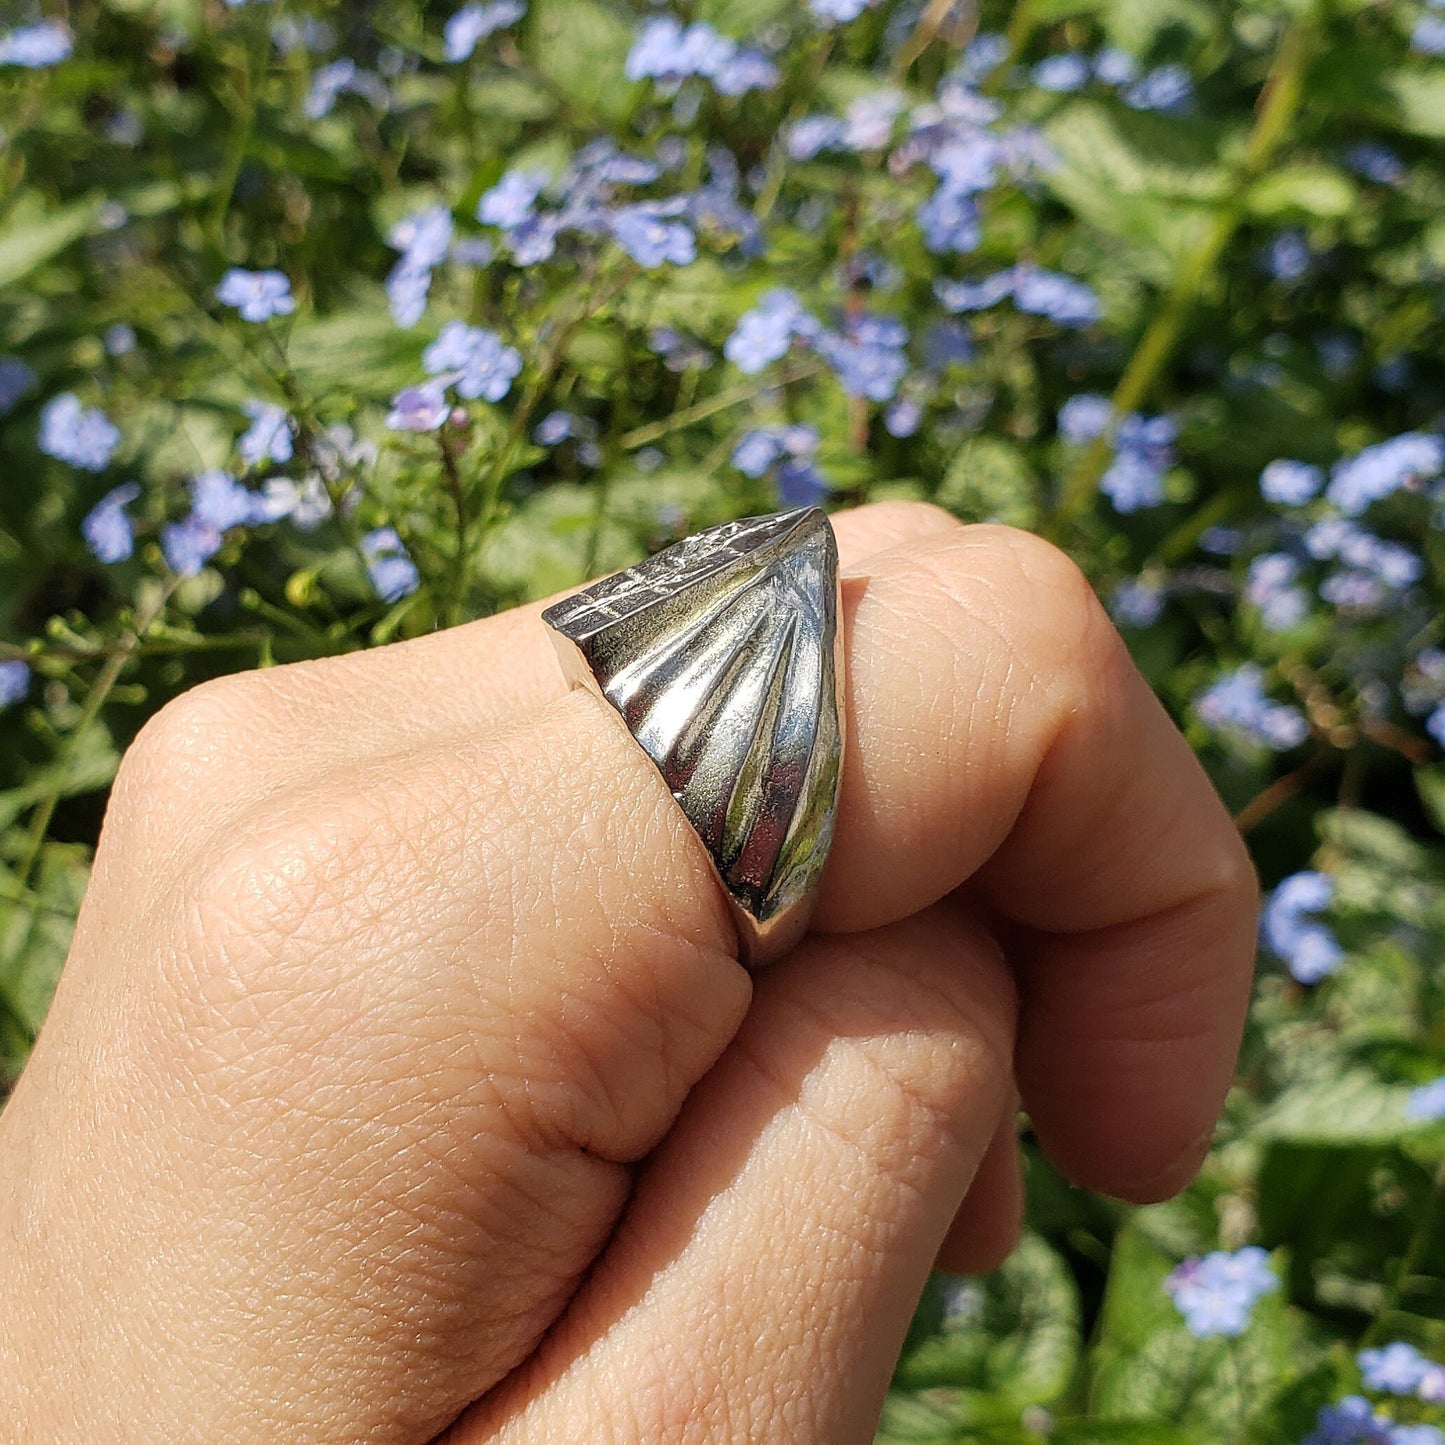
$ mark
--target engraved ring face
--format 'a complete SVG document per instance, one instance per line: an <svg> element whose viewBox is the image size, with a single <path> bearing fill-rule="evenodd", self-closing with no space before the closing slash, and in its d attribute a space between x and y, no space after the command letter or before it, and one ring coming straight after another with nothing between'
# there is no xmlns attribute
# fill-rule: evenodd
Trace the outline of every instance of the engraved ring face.
<svg viewBox="0 0 1445 1445"><path fill-rule="evenodd" d="M731 899L744 961L754 966L786 953L803 935L832 838L843 752L843 658L836 542L825 513L811 508L726 523L695 535L543 612L569 679L599 695L618 715L658 770L701 840Z"/></svg>

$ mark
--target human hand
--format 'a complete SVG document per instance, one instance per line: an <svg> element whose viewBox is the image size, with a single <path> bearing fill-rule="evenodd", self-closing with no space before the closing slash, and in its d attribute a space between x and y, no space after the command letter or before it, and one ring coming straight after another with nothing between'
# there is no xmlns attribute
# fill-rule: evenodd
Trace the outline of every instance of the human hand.
<svg viewBox="0 0 1445 1445"><path fill-rule="evenodd" d="M0 1327L0 1414L31 1440L372 1441L705 1441L867 1442L914 1302L939 1249L953 1267L984 1268L1006 1253L1019 1228L1014 1079L1042 1146L1075 1182L1136 1200L1166 1197L1196 1170L1231 1072L1254 949L1255 878L1231 821L1075 568L1042 541L1000 527L966 528L930 507L890 504L838 515L848 653L848 749L836 832L810 940L754 979L735 963L730 918L701 846L645 757L590 695L567 691L536 607L366 654L224 679L189 692L148 725L122 765L69 964L32 1060L0 1122L0 1248L8 1316Z"/></svg>

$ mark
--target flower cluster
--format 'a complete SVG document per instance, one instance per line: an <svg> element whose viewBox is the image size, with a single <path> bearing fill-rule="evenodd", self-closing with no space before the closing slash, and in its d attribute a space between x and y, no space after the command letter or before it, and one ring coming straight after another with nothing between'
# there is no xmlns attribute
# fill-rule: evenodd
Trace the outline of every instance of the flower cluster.
<svg viewBox="0 0 1445 1445"><path fill-rule="evenodd" d="M1267 1252L1256 1246L1247 1246L1234 1252L1214 1251L1202 1257L1186 1259L1166 1279L1165 1288L1183 1317L1188 1331L1201 1338L1216 1336L1237 1337L1247 1329L1254 1307L1263 1296L1278 1289L1278 1280L1270 1266Z"/></svg>
<svg viewBox="0 0 1445 1445"><path fill-rule="evenodd" d="M1318 917L1328 910L1334 896L1334 882L1328 874L1315 871L1300 871L1282 880L1271 893L1261 917L1262 938L1273 953L1285 962L1292 976L1301 983L1314 984L1337 970L1343 958L1343 951L1332 930Z"/></svg>

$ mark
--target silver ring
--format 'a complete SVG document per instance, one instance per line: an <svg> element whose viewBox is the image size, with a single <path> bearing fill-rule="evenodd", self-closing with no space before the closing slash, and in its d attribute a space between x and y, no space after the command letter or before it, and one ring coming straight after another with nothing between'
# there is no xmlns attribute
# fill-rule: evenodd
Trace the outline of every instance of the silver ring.
<svg viewBox="0 0 1445 1445"><path fill-rule="evenodd" d="M805 933L833 835L844 748L844 659L836 542L827 516L815 507L727 523L699 533L550 607L543 614L570 682L593 692L615 711L657 769L704 845L731 903L743 961L753 967L784 955Z"/></svg>

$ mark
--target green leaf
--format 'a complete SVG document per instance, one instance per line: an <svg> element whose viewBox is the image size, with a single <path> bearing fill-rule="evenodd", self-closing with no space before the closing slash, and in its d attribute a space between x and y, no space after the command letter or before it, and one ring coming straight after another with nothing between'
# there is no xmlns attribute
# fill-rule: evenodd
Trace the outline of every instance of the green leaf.
<svg viewBox="0 0 1445 1445"><path fill-rule="evenodd" d="M26 192L6 216L0 230L0 286L11 285L21 280L91 231L105 198L98 195L88 196L48 212L35 192Z"/></svg>
<svg viewBox="0 0 1445 1445"><path fill-rule="evenodd" d="M1414 768L1413 777L1417 792L1425 809L1437 831L1445 835L1445 763L1435 763Z"/></svg>
<svg viewBox="0 0 1445 1445"><path fill-rule="evenodd" d="M535 0L530 12L529 47L534 63L558 90L583 109L617 120L627 116L633 102L635 87L625 79L624 68L634 37L631 26L596 0Z"/></svg>
<svg viewBox="0 0 1445 1445"><path fill-rule="evenodd" d="M956 452L938 488L934 501L968 521L994 520L1023 528L1032 528L1039 518L1037 482L1020 448L1001 438L982 434L968 438Z"/></svg>
<svg viewBox="0 0 1445 1445"><path fill-rule="evenodd" d="M1260 178L1244 195L1244 206L1249 213L1262 219L1274 221L1296 217L1335 219L1348 215L1358 202L1358 188L1345 173L1337 168L1320 164L1298 164L1274 171Z"/></svg>
<svg viewBox="0 0 1445 1445"><path fill-rule="evenodd" d="M1176 1426L1162 1422L1097 1419L1063 1422L1048 1436L1053 1445L1192 1445L1197 1437L1189 1435Z"/></svg>
<svg viewBox="0 0 1445 1445"><path fill-rule="evenodd" d="M939 1275L930 1284L919 1312L926 1321L932 1314L937 1326L915 1338L900 1362L894 1384L915 1390L945 1387L957 1390L960 1416L974 1422L1015 1420L1025 1407L1051 1404L1069 1388L1081 1350L1080 1304L1072 1274L1057 1254L1039 1236L1027 1235L1003 1267L978 1283Z"/></svg>
<svg viewBox="0 0 1445 1445"><path fill-rule="evenodd" d="M1410 1090L1405 1086L1384 1083L1373 1069L1355 1067L1341 1071L1336 1061L1328 1060L1315 1078L1291 1085L1266 1107L1251 1130L1254 1138L1305 1143L1332 1143L1351 1144L1393 1142L1420 1127L1406 1118L1402 1108Z"/></svg>
<svg viewBox="0 0 1445 1445"><path fill-rule="evenodd" d="M1217 127L1200 124L1183 125L1166 117L1111 110L1089 99L1064 105L1044 129L1062 163L1046 172L1046 181L1057 197L1091 227L1126 244L1119 258L1140 278L1161 286L1170 283L1182 258L1193 251L1210 224L1214 207L1230 199L1230 180L1218 157L1223 138Z"/></svg>
<svg viewBox="0 0 1445 1445"><path fill-rule="evenodd" d="M0 864L0 1075L12 1080L19 1073L46 1013L66 957L89 872L86 850L72 845L51 844L42 850L31 886L25 889L13 870Z"/></svg>

